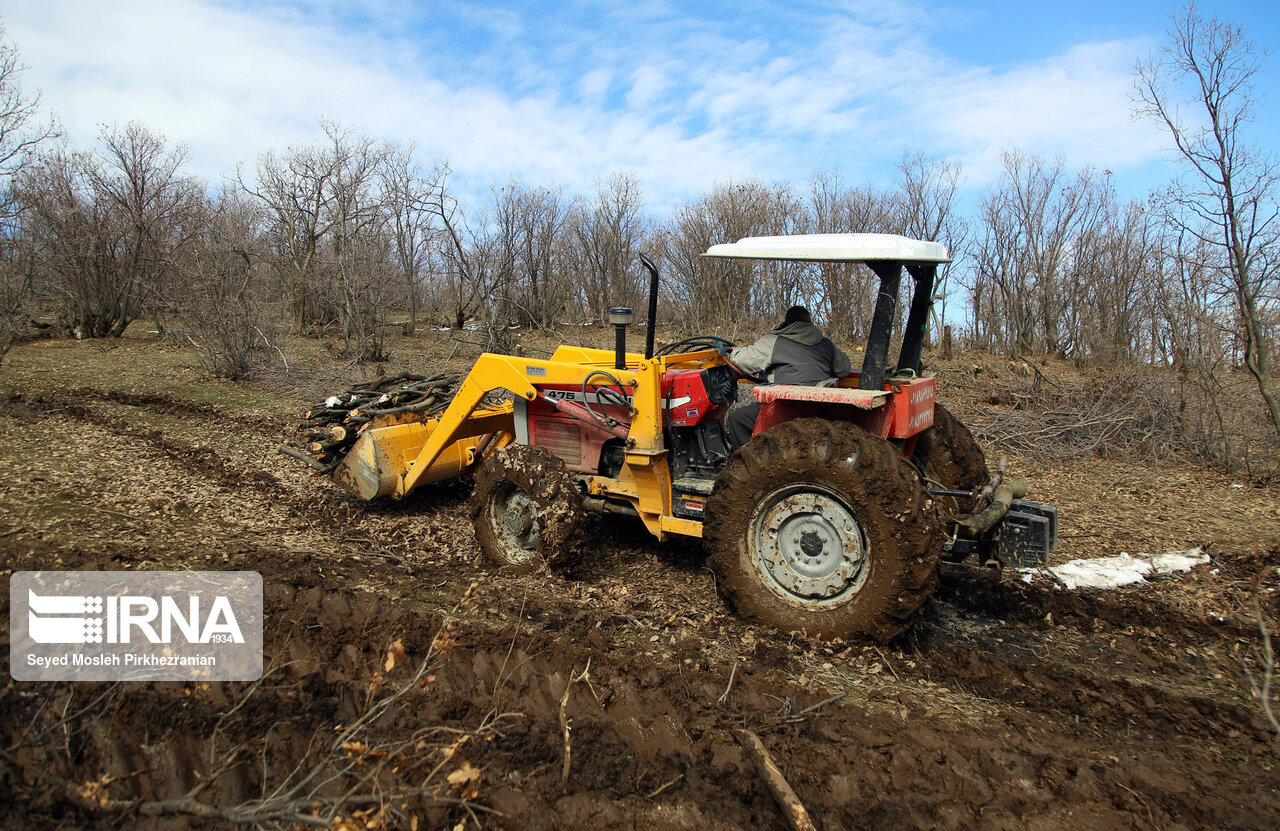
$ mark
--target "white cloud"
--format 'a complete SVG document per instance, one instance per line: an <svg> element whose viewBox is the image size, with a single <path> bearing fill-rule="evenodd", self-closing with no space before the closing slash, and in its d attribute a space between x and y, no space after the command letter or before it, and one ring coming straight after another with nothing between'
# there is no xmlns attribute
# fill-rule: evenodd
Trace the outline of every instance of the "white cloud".
<svg viewBox="0 0 1280 831"><path fill-rule="evenodd" d="M31 69L28 81L40 85L77 145L91 144L100 124L136 119L191 147L197 173L213 178L267 150L310 140L322 115L392 141L414 140L427 158L443 154L474 193L511 175L586 193L594 180L618 169L635 169L654 204L666 205L728 178L799 179L815 167L840 164L852 180L888 171L903 145L964 161L972 185L996 175L999 151L1016 146L1041 155L1064 154L1071 165L1092 162L1115 169L1150 159L1160 144L1153 130L1128 118L1128 70L1141 45L1122 41L1080 45L1064 53L1000 70L949 60L932 42L919 14L890 2L875 16L789 11L789 40L758 34L736 38L717 19L698 20L659 4L603 14L587 28L536 26L516 13L461 8L462 25L487 32L489 52L469 55L470 41L440 52L416 42L405 29L429 15L391 0L372 24L342 26L344 3L300 11L286 6L236 7L195 0L95 3L48 0L8 10L4 19ZM433 9L429 27L451 25Z"/></svg>
<svg viewBox="0 0 1280 831"><path fill-rule="evenodd" d="M608 92L612 79L612 73L604 69L595 69L586 73L578 82L578 89L584 101L595 106L601 106Z"/></svg>
<svg viewBox="0 0 1280 831"><path fill-rule="evenodd" d="M970 175L982 181L996 176L1000 151L1016 147L1043 154L1061 154L1071 166L1093 165L1114 168L1137 165L1155 158L1161 148L1161 136L1151 125L1131 118L1128 96L1130 68L1136 45L1116 42L1080 45L1059 56L999 73L977 68L946 79L942 84L921 88L915 112L920 124L936 136L933 142L963 156Z"/></svg>
<svg viewBox="0 0 1280 831"><path fill-rule="evenodd" d="M630 90L627 94L627 105L634 110L642 110L658 102L660 97L668 87L670 82L665 72L661 68L650 65L641 65L631 74L632 85Z"/></svg>

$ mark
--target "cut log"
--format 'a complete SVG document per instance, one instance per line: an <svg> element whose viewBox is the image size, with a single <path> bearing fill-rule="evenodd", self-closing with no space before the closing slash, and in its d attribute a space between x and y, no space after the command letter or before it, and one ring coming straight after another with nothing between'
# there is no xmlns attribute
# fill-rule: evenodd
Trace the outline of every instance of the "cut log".
<svg viewBox="0 0 1280 831"><path fill-rule="evenodd" d="M738 729L733 732L740 745L751 754L758 770L794 831L816 831L816 827L798 796L783 776L780 769L769 754L759 736L750 730Z"/></svg>
<svg viewBox="0 0 1280 831"><path fill-rule="evenodd" d="M427 397L415 403L409 404L402 406L383 409L376 409L370 408L366 411L361 411L359 415L367 415L373 417L428 410L438 401L434 395L428 395ZM354 410L352 415L356 414Z"/></svg>
<svg viewBox="0 0 1280 831"><path fill-rule="evenodd" d="M282 447L281 452L305 462L315 470L326 473L331 472L335 464L346 455L364 429L427 419L444 410L457 392L460 381L458 377L444 374L424 375L401 373L353 385L352 389L336 393L306 411L295 433L294 446L287 450Z"/></svg>
<svg viewBox="0 0 1280 831"><path fill-rule="evenodd" d="M967 518L960 523L976 536L989 531L1004 518L1015 500L1025 497L1027 493L1027 488L1024 482L1002 483L995 488L988 507L983 511Z"/></svg>
<svg viewBox="0 0 1280 831"><path fill-rule="evenodd" d="M340 418L350 412L349 408L333 407L321 407L305 412L305 418L312 421L322 418Z"/></svg>
<svg viewBox="0 0 1280 831"><path fill-rule="evenodd" d="M283 444L278 447L278 452L296 459L303 462L318 472L328 472L327 466L311 456L295 448Z"/></svg>

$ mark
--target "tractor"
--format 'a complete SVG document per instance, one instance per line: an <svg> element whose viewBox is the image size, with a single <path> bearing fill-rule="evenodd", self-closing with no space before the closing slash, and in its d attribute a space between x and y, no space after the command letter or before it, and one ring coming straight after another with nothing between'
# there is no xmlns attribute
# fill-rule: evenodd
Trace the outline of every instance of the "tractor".
<svg viewBox="0 0 1280 831"><path fill-rule="evenodd" d="M336 483L364 499L401 498L426 484L471 472L475 482L472 507L477 537L486 557L504 571L527 574L558 566L574 553L588 510L635 517L660 541L675 536L702 537L721 597L738 615L758 623L821 638L893 638L917 621L936 586L941 564L1037 566L1045 563L1057 540L1057 509L1023 499L1026 488L1005 480L1003 462L993 475L969 430L935 400L936 379L920 371L937 266L950 261L944 245L888 234L824 234L747 238L709 248L707 258L867 264L880 283L861 368L830 387L771 385L742 374L732 362L730 342L704 335L655 347L659 269L645 256L640 259L650 278L648 326L643 354L625 348L631 309L610 310L617 345L613 351L560 345L549 359L482 353L445 411L427 419L369 425L333 473ZM733 448L722 421L743 388L763 405L749 443ZM890 364L889 355L904 269L914 284L897 362Z"/></svg>

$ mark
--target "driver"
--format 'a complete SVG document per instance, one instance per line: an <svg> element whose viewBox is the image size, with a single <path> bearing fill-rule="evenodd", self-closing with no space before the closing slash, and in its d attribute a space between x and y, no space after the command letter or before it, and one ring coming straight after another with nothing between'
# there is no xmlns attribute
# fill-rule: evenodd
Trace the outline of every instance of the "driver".
<svg viewBox="0 0 1280 831"><path fill-rule="evenodd" d="M817 386L833 386L837 380L849 374L852 368L851 359L813 324L807 308L797 305L788 309L782 323L751 344L733 349L729 355L730 360L745 374L764 378L766 383ZM737 448L749 441L761 408L757 401L731 408L726 418L726 425L732 445Z"/></svg>

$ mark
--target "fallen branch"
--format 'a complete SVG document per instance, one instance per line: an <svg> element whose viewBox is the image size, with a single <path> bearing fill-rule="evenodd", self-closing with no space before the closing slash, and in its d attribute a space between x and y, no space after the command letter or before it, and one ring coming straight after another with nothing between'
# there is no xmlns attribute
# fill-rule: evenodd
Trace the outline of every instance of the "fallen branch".
<svg viewBox="0 0 1280 831"><path fill-rule="evenodd" d="M820 709L829 705L840 701L847 697L847 693L839 693L810 706L793 715L784 717L784 721L789 723L800 721Z"/></svg>
<svg viewBox="0 0 1280 831"><path fill-rule="evenodd" d="M563 742L563 756L561 776L561 789L567 788L570 771L572 750L571 745L571 724L567 714L567 708L572 688L575 683L585 680L589 681L590 657L582 673L575 675L571 673L560 703L559 714L559 722L561 727Z"/></svg>
<svg viewBox="0 0 1280 831"><path fill-rule="evenodd" d="M308 454L287 445L281 444L278 449L278 452L296 459L305 463L314 470L318 472L324 473L328 472L328 466Z"/></svg>
<svg viewBox="0 0 1280 831"><path fill-rule="evenodd" d="M662 785L647 795L646 794L646 799L652 799L664 792L669 788L681 781L685 776L684 772L678 775L678 776Z"/></svg>
<svg viewBox="0 0 1280 831"><path fill-rule="evenodd" d="M769 754L759 736L750 730L739 729L734 731L735 738L743 748L751 754L758 771L763 778L794 831L816 831L816 827L798 796L786 780L777 765Z"/></svg>
<svg viewBox="0 0 1280 831"><path fill-rule="evenodd" d="M733 684L736 673L737 661L735 660L732 667L728 683L724 691L720 696L717 701L722 704L726 701Z"/></svg>
<svg viewBox="0 0 1280 831"><path fill-rule="evenodd" d="M1025 357L1018 358L1029 367L1030 367L1040 380L1050 385L1059 390L1063 389L1060 385L1049 379L1032 361Z"/></svg>
<svg viewBox="0 0 1280 831"><path fill-rule="evenodd" d="M282 351L270 341L260 328L254 327L255 330L259 335L267 346L275 350L281 357L286 375L290 375L290 369L287 359Z"/></svg>
<svg viewBox="0 0 1280 831"><path fill-rule="evenodd" d="M1275 714L1271 699L1276 663L1271 637L1260 602L1255 593L1254 600L1254 607L1261 639L1259 677L1255 677L1246 663L1243 668L1250 685L1252 694L1258 701L1274 733L1280 735L1280 722Z"/></svg>

